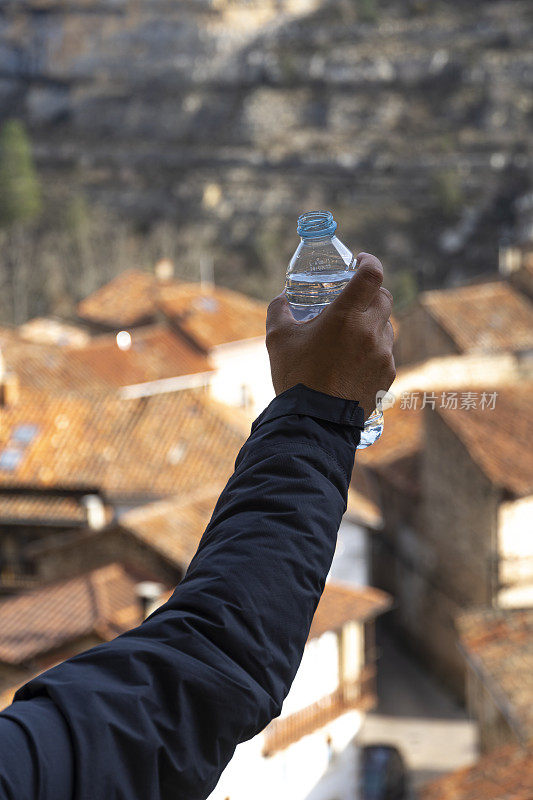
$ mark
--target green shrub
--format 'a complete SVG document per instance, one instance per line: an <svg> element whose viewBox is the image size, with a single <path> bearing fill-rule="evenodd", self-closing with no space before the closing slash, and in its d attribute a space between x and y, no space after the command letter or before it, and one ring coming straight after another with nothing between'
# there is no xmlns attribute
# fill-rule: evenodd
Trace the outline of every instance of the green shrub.
<svg viewBox="0 0 533 800"><path fill-rule="evenodd" d="M32 158L30 141L24 126L20 121L14 119L6 122L0 132L0 224L6 227L18 222L30 221L39 215L42 209L42 202L41 189Z"/></svg>

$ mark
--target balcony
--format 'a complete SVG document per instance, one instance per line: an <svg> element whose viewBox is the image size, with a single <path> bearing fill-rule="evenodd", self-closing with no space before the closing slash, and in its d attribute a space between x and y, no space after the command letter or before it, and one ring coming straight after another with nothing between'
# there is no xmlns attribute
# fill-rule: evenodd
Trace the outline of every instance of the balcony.
<svg viewBox="0 0 533 800"><path fill-rule="evenodd" d="M375 703L375 666L373 664L365 666L358 681L342 683L335 692L322 698L315 703L286 717L273 720L265 730L265 740L263 748L263 756L270 756L318 729L342 714L350 710L368 711Z"/></svg>

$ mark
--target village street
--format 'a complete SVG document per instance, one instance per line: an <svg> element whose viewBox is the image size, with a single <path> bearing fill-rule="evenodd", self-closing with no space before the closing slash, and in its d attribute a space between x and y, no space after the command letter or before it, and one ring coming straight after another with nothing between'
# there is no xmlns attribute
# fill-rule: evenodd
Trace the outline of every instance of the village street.
<svg viewBox="0 0 533 800"><path fill-rule="evenodd" d="M442 774L472 764L476 759L476 728L465 712L394 640L390 632L380 630L378 636L378 706L367 715L357 739L358 744L386 743L395 745L401 752L410 770L414 789ZM331 579L346 581L356 585L368 581L367 551L363 530L354 524L343 522L331 572Z"/></svg>

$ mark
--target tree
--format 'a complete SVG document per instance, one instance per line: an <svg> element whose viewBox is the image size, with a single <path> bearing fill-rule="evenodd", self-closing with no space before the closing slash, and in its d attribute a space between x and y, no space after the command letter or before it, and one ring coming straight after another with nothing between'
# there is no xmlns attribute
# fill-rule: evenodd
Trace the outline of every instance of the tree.
<svg viewBox="0 0 533 800"><path fill-rule="evenodd" d="M30 221L39 215L42 209L42 202L41 189L32 158L30 141L23 124L18 120L14 119L6 122L0 132L0 224L7 227L16 223Z"/></svg>

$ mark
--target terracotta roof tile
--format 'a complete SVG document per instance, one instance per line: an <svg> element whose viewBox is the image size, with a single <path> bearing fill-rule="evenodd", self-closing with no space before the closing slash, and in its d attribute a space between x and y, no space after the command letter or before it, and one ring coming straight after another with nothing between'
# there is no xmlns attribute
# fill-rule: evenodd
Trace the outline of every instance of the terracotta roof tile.
<svg viewBox="0 0 533 800"><path fill-rule="evenodd" d="M361 587L355 588L328 581L318 606L310 629L309 640L317 638L327 631L337 630L345 623L349 621L365 621L373 618L390 608L391 598L380 590L370 587Z"/></svg>
<svg viewBox="0 0 533 800"><path fill-rule="evenodd" d="M204 531L208 524L223 485L219 487L210 487L211 491L206 494L205 489L199 493L197 497L175 498L151 504L126 512L119 517L119 523L147 545L157 551L181 570L185 571L196 551Z"/></svg>
<svg viewBox="0 0 533 800"><path fill-rule="evenodd" d="M494 409L482 408L480 401L482 391L476 389L477 399L476 408L440 409L437 404L436 411L461 440L472 458L494 484L501 487L518 496L522 496L533 492L533 451L531 447L533 440L533 409L531 401L533 394L533 381L519 385L498 390ZM485 389L486 395L496 390Z"/></svg>
<svg viewBox="0 0 533 800"><path fill-rule="evenodd" d="M494 352L504 350L518 351L533 348L533 306L506 283L494 282L423 293L420 297L420 303L435 319L454 341L461 352Z"/></svg>
<svg viewBox="0 0 533 800"><path fill-rule="evenodd" d="M200 283L188 283L172 280L165 282L159 281L154 274L130 270L123 273L78 304L78 313L80 318L105 325L114 329L133 327L154 320L162 313L172 320L186 336L207 352L214 346L230 342L263 336L265 331L266 305L239 293L217 286L202 287Z"/></svg>
<svg viewBox="0 0 533 800"><path fill-rule="evenodd" d="M533 738L533 683L531 678L533 674L533 609L522 610L510 609L501 610L483 609L463 613L456 620L461 642L470 660L483 677L496 689L497 698L502 712L518 729L525 741Z"/></svg>
<svg viewBox="0 0 533 800"><path fill-rule="evenodd" d="M207 351L220 344L265 336L266 305L239 293L217 286L203 288L200 284L194 283L174 284L159 288L158 303L163 312L190 338Z"/></svg>
<svg viewBox="0 0 533 800"><path fill-rule="evenodd" d="M164 325L154 325L132 330L130 334L132 340L129 349L121 350L118 346L114 334L96 337L86 346L76 350L76 358L81 368L89 370L110 387L114 388L151 381L212 371L212 367L204 354L193 345Z"/></svg>
<svg viewBox="0 0 533 800"><path fill-rule="evenodd" d="M18 333L22 339L39 344L53 344L62 346L77 347L86 345L90 339L90 335L83 327L65 322L62 320L50 317L38 317L30 320L18 328Z"/></svg>
<svg viewBox="0 0 533 800"><path fill-rule="evenodd" d="M80 302L77 310L80 317L89 321L103 324L112 328L121 328L136 325L153 319L155 312L154 294L157 281L153 274L136 270L129 270L122 273Z"/></svg>
<svg viewBox="0 0 533 800"><path fill-rule="evenodd" d="M0 351L6 371L13 373L17 376L21 394L31 395L36 392L102 395L109 393L110 387L100 376L79 360L78 349L48 344L39 344L25 340L15 332L0 328Z"/></svg>
<svg viewBox="0 0 533 800"><path fill-rule="evenodd" d="M19 664L94 632L105 638L108 630L110 639L120 631L116 618L124 609L136 609L135 625L140 622L140 610L134 589L141 578L126 571L123 566L114 563L88 573L0 601L0 661L9 664ZM127 624L123 631L132 626Z"/></svg>
<svg viewBox="0 0 533 800"><path fill-rule="evenodd" d="M16 523L61 524L76 525L85 523L87 518L87 511L76 497L47 495L42 493L35 494L21 493L0 493L0 518L3 524Z"/></svg>
<svg viewBox="0 0 533 800"><path fill-rule="evenodd" d="M491 752L471 767L462 769L433 782L419 790L420 800L530 800L533 796L533 744L526 748L521 748L515 745L508 745Z"/></svg>
<svg viewBox="0 0 533 800"><path fill-rule="evenodd" d="M402 409L398 399L394 407L384 410L384 430L379 440L372 446L356 453L356 468L354 472L354 487L360 489L358 481L362 469L368 468L377 473L401 490L412 493L418 491L419 481L419 454L422 448L424 435L424 427L423 412L420 408Z"/></svg>
<svg viewBox="0 0 533 800"><path fill-rule="evenodd" d="M24 487L73 489L84 491L91 488L112 496L160 496L187 493L202 487L225 482L233 470L234 460L245 437L216 412L202 391L185 390L128 401L112 395L100 398L42 395L0 410L0 487L20 488ZM24 432L34 433L27 442L17 441L22 425Z"/></svg>

